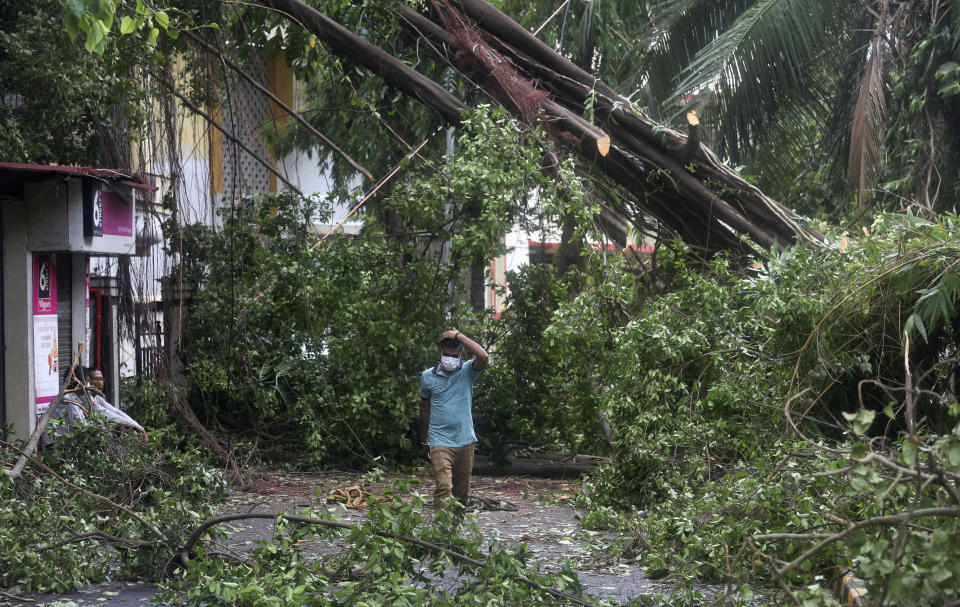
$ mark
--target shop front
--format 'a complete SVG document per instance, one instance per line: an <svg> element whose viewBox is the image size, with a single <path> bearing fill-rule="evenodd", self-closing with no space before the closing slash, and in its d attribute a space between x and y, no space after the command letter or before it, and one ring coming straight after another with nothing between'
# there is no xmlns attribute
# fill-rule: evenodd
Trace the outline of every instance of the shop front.
<svg viewBox="0 0 960 607"><path fill-rule="evenodd" d="M37 414L53 401L73 364L99 367L105 374L107 398L112 402L120 401L115 278L90 276L91 257L133 255L136 251L136 207L155 189L139 182L132 176L116 171L85 168L0 163L0 217L2 244L2 361L0 367L2 427L12 428L18 438L26 438L35 426Z"/></svg>

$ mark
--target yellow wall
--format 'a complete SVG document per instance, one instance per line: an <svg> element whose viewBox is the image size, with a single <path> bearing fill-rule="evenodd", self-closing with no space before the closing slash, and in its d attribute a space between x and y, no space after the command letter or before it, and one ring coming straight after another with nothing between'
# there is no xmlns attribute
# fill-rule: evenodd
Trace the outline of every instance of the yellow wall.
<svg viewBox="0 0 960 607"><path fill-rule="evenodd" d="M284 53L278 53L270 60L269 65L267 88L288 107L294 108L294 85L295 79L292 69L288 66ZM270 104L270 117L276 124L277 130L282 132L283 128L290 120L289 114L271 99ZM278 189L277 177L270 173L270 190L275 193Z"/></svg>
<svg viewBox="0 0 960 607"><path fill-rule="evenodd" d="M206 124L206 128L209 136L210 172L210 185L212 198L219 194L223 194L223 136L220 130L210 124ZM211 114L216 122L222 124L222 111L220 107L216 107Z"/></svg>

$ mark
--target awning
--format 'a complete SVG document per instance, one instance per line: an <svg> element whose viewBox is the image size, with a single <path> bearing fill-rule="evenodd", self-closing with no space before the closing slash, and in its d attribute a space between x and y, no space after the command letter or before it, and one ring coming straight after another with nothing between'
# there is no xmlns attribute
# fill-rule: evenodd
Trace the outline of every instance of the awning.
<svg viewBox="0 0 960 607"><path fill-rule="evenodd" d="M151 192L157 191L157 187L143 183L141 178L138 174L117 169L106 169L89 167L54 165L24 164L20 163L0 162L0 172L20 172L50 174L60 174L68 176L89 177L105 181L112 181L139 190Z"/></svg>

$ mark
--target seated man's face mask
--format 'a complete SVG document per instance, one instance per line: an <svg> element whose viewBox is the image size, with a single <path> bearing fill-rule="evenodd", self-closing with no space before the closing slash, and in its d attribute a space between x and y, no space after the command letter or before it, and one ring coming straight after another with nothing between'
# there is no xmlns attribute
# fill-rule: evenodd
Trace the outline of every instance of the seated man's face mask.
<svg viewBox="0 0 960 607"><path fill-rule="evenodd" d="M104 388L104 382L101 378L101 380L94 380L90 382L90 385L94 388L102 392Z"/></svg>

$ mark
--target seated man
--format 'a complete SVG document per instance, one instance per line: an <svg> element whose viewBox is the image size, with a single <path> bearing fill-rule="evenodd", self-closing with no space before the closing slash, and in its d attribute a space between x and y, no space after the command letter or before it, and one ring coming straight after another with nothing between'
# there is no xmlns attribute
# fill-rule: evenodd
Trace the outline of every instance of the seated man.
<svg viewBox="0 0 960 607"><path fill-rule="evenodd" d="M77 368L77 380L64 395L63 400L51 417L61 422L49 433L56 437L71 433L78 422L96 414L102 415L109 421L121 426L131 427L139 432L144 442L150 441L144 428L123 411L106 401L102 392L104 384L102 372L98 369ZM48 435L41 441L43 449L55 441ZM42 415L42 410L38 407L37 415Z"/></svg>

